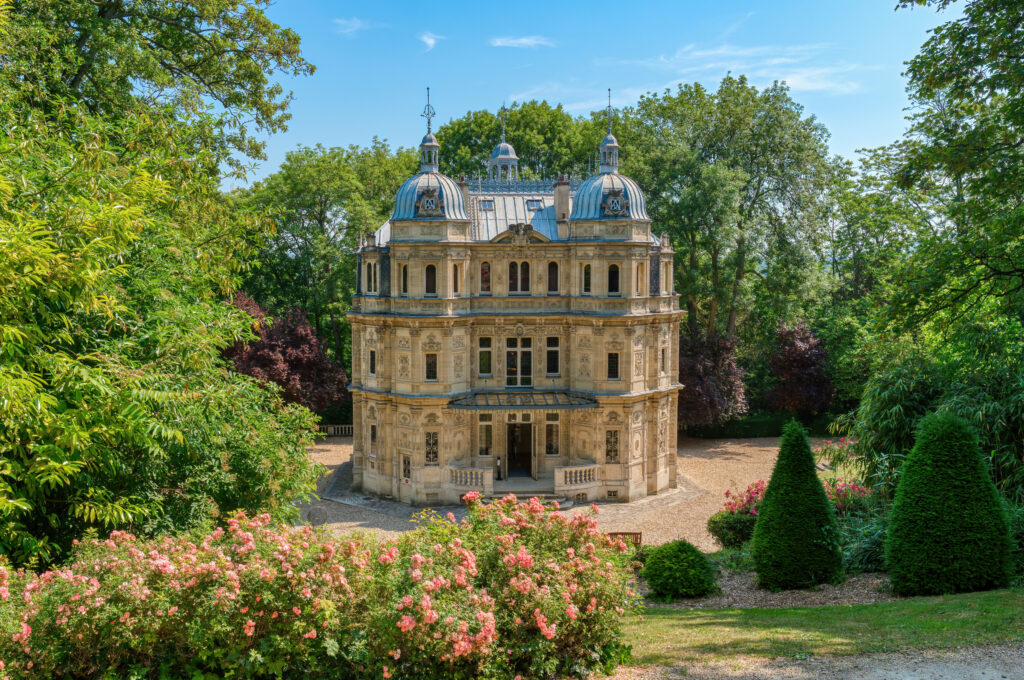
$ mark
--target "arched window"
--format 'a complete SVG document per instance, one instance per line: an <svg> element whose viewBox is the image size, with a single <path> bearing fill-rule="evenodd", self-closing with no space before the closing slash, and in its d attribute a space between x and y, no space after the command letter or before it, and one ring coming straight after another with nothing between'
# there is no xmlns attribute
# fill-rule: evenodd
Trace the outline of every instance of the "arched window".
<svg viewBox="0 0 1024 680"><path fill-rule="evenodd" d="M559 290L559 268L557 262L549 262L548 267L548 294L557 294Z"/></svg>
<svg viewBox="0 0 1024 680"><path fill-rule="evenodd" d="M426 266L425 271L425 295L430 296L436 296L437 292L436 269L435 265L431 264Z"/></svg>
<svg viewBox="0 0 1024 680"><path fill-rule="evenodd" d="M403 295L408 295L408 265L401 265L401 291Z"/></svg>
<svg viewBox="0 0 1024 680"><path fill-rule="evenodd" d="M379 266L377 263L373 263L373 290L375 293L378 292L378 282Z"/></svg>
<svg viewBox="0 0 1024 680"><path fill-rule="evenodd" d="M453 294L458 296L459 292L459 267L457 264L453 264Z"/></svg>
<svg viewBox="0 0 1024 680"><path fill-rule="evenodd" d="M518 292L519 288L519 267L517 262L510 262L508 270L508 284L510 293Z"/></svg>
<svg viewBox="0 0 1024 680"><path fill-rule="evenodd" d="M490 264L487 262L482 262L480 270L480 290L481 294L491 294L491 277Z"/></svg>
<svg viewBox="0 0 1024 680"><path fill-rule="evenodd" d="M618 265L613 264L608 267L608 295L620 295L620 271Z"/></svg>
<svg viewBox="0 0 1024 680"><path fill-rule="evenodd" d="M591 264L584 264L582 270L582 293L587 295L591 294Z"/></svg>
<svg viewBox="0 0 1024 680"><path fill-rule="evenodd" d="M373 292L372 264L367 261L366 266L365 283L364 288L364 292L368 293Z"/></svg>
<svg viewBox="0 0 1024 680"><path fill-rule="evenodd" d="M519 289L521 293L529 293L530 289L530 281L529 262L522 262L520 266L520 284Z"/></svg>

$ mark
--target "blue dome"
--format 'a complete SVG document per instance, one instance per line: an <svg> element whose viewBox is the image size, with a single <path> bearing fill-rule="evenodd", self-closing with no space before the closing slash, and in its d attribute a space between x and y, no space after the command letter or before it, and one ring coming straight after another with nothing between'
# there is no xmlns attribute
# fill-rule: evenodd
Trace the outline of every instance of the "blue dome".
<svg viewBox="0 0 1024 680"><path fill-rule="evenodd" d="M502 141L494 149L491 155L491 159L505 158L519 160L512 145L506 142Z"/></svg>
<svg viewBox="0 0 1024 680"><path fill-rule="evenodd" d="M569 221L608 219L650 221L646 209L645 197L636 182L629 178L614 172L604 172L586 180L575 193ZM610 206L606 205L606 200L612 192L616 192L623 199L620 205L621 209L617 212L610 210Z"/></svg>
<svg viewBox="0 0 1024 680"><path fill-rule="evenodd" d="M421 172L405 181L396 194L395 207L391 220L425 219L444 220L468 220L462 191L454 180L438 172ZM439 199L440 205L431 210L421 205L421 200L426 192L437 194L434 198Z"/></svg>

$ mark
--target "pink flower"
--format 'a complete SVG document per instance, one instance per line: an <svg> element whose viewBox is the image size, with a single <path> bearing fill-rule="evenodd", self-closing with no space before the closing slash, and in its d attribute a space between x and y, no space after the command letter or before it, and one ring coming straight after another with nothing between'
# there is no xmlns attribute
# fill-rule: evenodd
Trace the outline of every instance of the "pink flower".
<svg viewBox="0 0 1024 680"><path fill-rule="evenodd" d="M476 491L471 491L466 493L463 497L463 501L468 505L475 503L480 499L480 493Z"/></svg>
<svg viewBox="0 0 1024 680"><path fill-rule="evenodd" d="M311 630L304 634L303 638L311 639L317 637L317 633L316 629L311 629Z"/></svg>
<svg viewBox="0 0 1024 680"><path fill-rule="evenodd" d="M407 632L413 629L416 624L415 620L410 616L406 615L396 624L403 632Z"/></svg>
<svg viewBox="0 0 1024 680"><path fill-rule="evenodd" d="M250 637L253 636L255 629L255 622L251 619L246 621L244 625L244 631L245 635Z"/></svg>

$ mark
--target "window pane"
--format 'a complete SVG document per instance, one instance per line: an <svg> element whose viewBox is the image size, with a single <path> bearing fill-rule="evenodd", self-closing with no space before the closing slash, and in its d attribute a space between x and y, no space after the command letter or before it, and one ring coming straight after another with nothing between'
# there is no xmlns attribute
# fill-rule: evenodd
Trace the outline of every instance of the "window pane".
<svg viewBox="0 0 1024 680"><path fill-rule="evenodd" d="M425 293L428 295L436 295L436 269L434 265L427 265L425 272Z"/></svg>
<svg viewBox="0 0 1024 680"><path fill-rule="evenodd" d="M607 361L607 380L617 380L619 377L619 353L609 353Z"/></svg>
<svg viewBox="0 0 1024 680"><path fill-rule="evenodd" d="M555 262L550 262L548 266L548 293L559 291L558 270L558 264Z"/></svg>
<svg viewBox="0 0 1024 680"><path fill-rule="evenodd" d="M369 355L369 371L370 375L374 375L376 371L375 352L374 350L370 350Z"/></svg>
<svg viewBox="0 0 1024 680"><path fill-rule="evenodd" d="M426 380L437 380L437 354L431 353L427 353L425 359L425 374Z"/></svg>
<svg viewBox="0 0 1024 680"><path fill-rule="evenodd" d="M615 463L619 462L619 434L618 430L606 430L606 463Z"/></svg>
<svg viewBox="0 0 1024 680"><path fill-rule="evenodd" d="M520 350L520 384L524 386L528 386L532 384L532 352L528 350Z"/></svg>
<svg viewBox="0 0 1024 680"><path fill-rule="evenodd" d="M509 265L508 285L510 292L517 292L518 290L519 279L518 268L518 263L512 261Z"/></svg>
<svg viewBox="0 0 1024 680"><path fill-rule="evenodd" d="M549 375L557 375L559 372L559 352L556 348L555 350L548 350L546 358L546 373Z"/></svg>
<svg viewBox="0 0 1024 680"><path fill-rule="evenodd" d="M608 290L609 294L614 294L619 293L619 267L613 264L609 266L608 275Z"/></svg>
<svg viewBox="0 0 1024 680"><path fill-rule="evenodd" d="M478 455L485 456L491 455L492 449L492 425L488 424L484 424L479 426L479 438Z"/></svg>
<svg viewBox="0 0 1024 680"><path fill-rule="evenodd" d="M459 270L458 265L453 265L453 293L458 295L459 291Z"/></svg>
<svg viewBox="0 0 1024 680"><path fill-rule="evenodd" d="M479 353L479 361L478 372L482 375L491 375L492 371L491 362L492 357L490 349L482 349Z"/></svg>
<svg viewBox="0 0 1024 680"><path fill-rule="evenodd" d="M427 432L425 435L425 463L429 466L436 466L438 463L438 432Z"/></svg>
<svg viewBox="0 0 1024 680"><path fill-rule="evenodd" d="M507 385L514 385L518 384L518 351L512 351L506 352L506 381Z"/></svg>
<svg viewBox="0 0 1024 680"><path fill-rule="evenodd" d="M402 269L402 293L407 295L408 291L408 266L403 264Z"/></svg>
<svg viewBox="0 0 1024 680"><path fill-rule="evenodd" d="M532 346L532 338L525 337L523 338L522 338L520 346L523 348L531 348Z"/></svg>
<svg viewBox="0 0 1024 680"><path fill-rule="evenodd" d="M480 283L481 292L491 292L490 271L490 264L486 262L481 264Z"/></svg>
<svg viewBox="0 0 1024 680"><path fill-rule="evenodd" d="M559 434L559 428L557 424L550 424L546 424L545 449L546 455L551 456L555 456L559 455L559 448L558 444Z"/></svg>
<svg viewBox="0 0 1024 680"><path fill-rule="evenodd" d="M519 292L529 292L530 288L529 266L529 262L522 262L520 269L520 279Z"/></svg>
<svg viewBox="0 0 1024 680"><path fill-rule="evenodd" d="M591 293L591 265L585 265L583 269L583 293Z"/></svg>

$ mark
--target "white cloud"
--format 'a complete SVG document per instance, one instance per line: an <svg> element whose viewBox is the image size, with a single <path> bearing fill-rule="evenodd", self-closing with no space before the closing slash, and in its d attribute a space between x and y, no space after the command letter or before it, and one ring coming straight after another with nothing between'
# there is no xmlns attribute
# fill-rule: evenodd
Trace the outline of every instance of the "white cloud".
<svg viewBox="0 0 1024 680"><path fill-rule="evenodd" d="M548 38L537 35L532 36L514 37L495 37L490 40L490 44L495 47L532 48L544 46L545 47L554 47L555 43Z"/></svg>
<svg viewBox="0 0 1024 680"><path fill-rule="evenodd" d="M438 40L445 39L445 36L437 35L431 32L425 32L418 37L426 46L426 51L432 50L435 46Z"/></svg>
<svg viewBox="0 0 1024 680"><path fill-rule="evenodd" d="M369 23L357 17L353 17L348 19L335 18L333 22L335 26L335 32L343 35L350 36L360 31L370 27Z"/></svg>
<svg viewBox="0 0 1024 680"><path fill-rule="evenodd" d="M777 80L786 82L794 92L807 91L825 92L833 94L847 94L858 91L861 85L855 74L874 68L865 65L828 59L828 52L833 46L826 43L815 43L788 45L762 45L744 46L725 43L708 47L691 44L681 47L672 54L617 63L664 71L688 78L717 77L729 73L746 75L752 82L763 84Z"/></svg>

